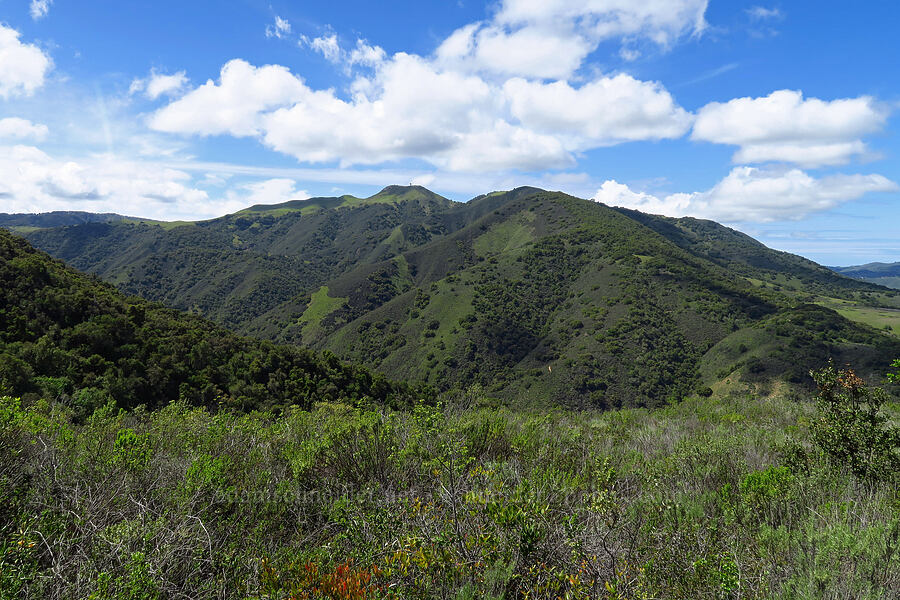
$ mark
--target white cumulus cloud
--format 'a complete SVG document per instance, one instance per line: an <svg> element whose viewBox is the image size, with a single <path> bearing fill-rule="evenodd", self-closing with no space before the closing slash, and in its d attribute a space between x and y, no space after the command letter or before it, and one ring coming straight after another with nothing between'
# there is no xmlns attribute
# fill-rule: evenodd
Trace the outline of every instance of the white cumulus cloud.
<svg viewBox="0 0 900 600"><path fill-rule="evenodd" d="M691 139L740 146L733 160L739 163L754 163L772 161L790 162L806 167L843 164L867 151L861 136L879 131L884 127L889 111L869 96L828 101L812 98L804 99L800 91L780 90L759 98L737 98L725 103L712 102L699 110Z"/></svg>
<svg viewBox="0 0 900 600"><path fill-rule="evenodd" d="M0 140L14 140L33 139L39 141L45 139L48 134L48 127L43 124L36 124L26 119L14 117L0 119Z"/></svg>
<svg viewBox="0 0 900 600"><path fill-rule="evenodd" d="M251 136L260 133L262 113L300 100L309 91L300 79L294 77L286 67L275 65L255 67L242 60L231 60L223 66L218 83L210 80L157 112L150 119L151 128L162 132L208 135L227 134L238 136Z"/></svg>
<svg viewBox="0 0 900 600"><path fill-rule="evenodd" d="M880 175L839 174L816 178L798 169L783 171L772 171L749 167L736 167L710 190L702 192L672 194L662 197L634 190L614 180L604 182L593 199L606 204L675 217L690 216L705 218L727 223L746 222L767 222L781 220L800 219L812 213L833 208L845 202L857 199L870 192L886 192L898 190L897 184Z"/></svg>
<svg viewBox="0 0 900 600"><path fill-rule="evenodd" d="M238 58L225 64L217 81L208 81L152 115L148 124L157 131L183 134L253 136L270 148L308 163L375 164L412 158L452 171L541 170L572 167L579 152L625 142L677 138L689 131L694 116L679 106L661 83L642 81L625 74L582 73L583 62L604 40L622 38L623 56L632 61L642 53L636 46L649 43L665 50L683 37L704 31L707 0L654 0L638 3L627 0L503 0L491 20L472 23L452 32L429 57L399 52L390 56L380 47L358 38L355 47L342 47L337 33L330 31L317 37L299 36L299 45L320 54L352 77L348 90L315 89L280 65L255 66Z"/></svg>
<svg viewBox="0 0 900 600"><path fill-rule="evenodd" d="M314 90L282 66L255 67L237 59L225 65L218 82L207 82L151 116L150 126L159 131L206 135L256 136L268 147L310 163L337 161L343 165L380 163L407 158L420 158L442 168L482 172L493 169L527 170L571 167L575 162L573 152L628 141L681 137L690 127L691 118L659 83L639 81L629 76L599 77L577 88L563 82L547 84L516 78L501 83L474 73L442 68L429 59L400 52L387 59L379 50L361 43L356 48L375 66L372 74L356 76L348 99L339 97L334 90Z"/></svg>
<svg viewBox="0 0 900 600"><path fill-rule="evenodd" d="M502 76L518 76L557 79L570 77L581 65L595 45L567 27L554 28L548 27L528 26L512 30L502 27L476 24L461 28L446 39L436 51L437 62L442 68L474 73L485 73Z"/></svg>
<svg viewBox="0 0 900 600"><path fill-rule="evenodd" d="M700 34L706 27L705 14L708 0L659 0L640 2L627 0L504 0L492 21L469 24L458 29L442 43L435 53L437 63L442 67L497 76L512 76L543 79L569 79L580 69L585 59L603 40L622 39L621 58L626 61L636 60L642 53L635 45L649 44L666 51L683 36Z"/></svg>
<svg viewBox="0 0 900 600"><path fill-rule="evenodd" d="M41 49L34 45L22 43L19 39L21 33L0 23L0 97L7 99L11 97L20 95L29 96L38 88L43 85L45 77L52 65L50 58Z"/></svg>
<svg viewBox="0 0 900 600"><path fill-rule="evenodd" d="M678 105L661 84L636 80L629 75L621 74L613 77L602 77L576 88L565 82L541 83L517 78L506 81L503 90L510 103L512 114L525 126L536 131L565 137L570 140L569 149L578 150L636 140L650 140L682 137L690 127L693 117Z"/></svg>

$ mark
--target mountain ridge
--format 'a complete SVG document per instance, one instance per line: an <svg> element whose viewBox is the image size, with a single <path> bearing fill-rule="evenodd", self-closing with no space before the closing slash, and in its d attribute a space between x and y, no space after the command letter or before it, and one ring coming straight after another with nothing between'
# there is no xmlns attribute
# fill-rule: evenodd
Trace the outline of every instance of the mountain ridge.
<svg viewBox="0 0 900 600"><path fill-rule="evenodd" d="M537 398L570 404L585 403L598 406L653 405L732 380L759 384L778 378L801 383L809 369L831 357L874 370L897 339L844 318L854 314L830 303L879 302L900 308L900 301L887 289L844 277L803 258L771 250L750 237L710 221L663 218L528 187L481 195L465 203L454 203L421 187L393 186L359 202L343 197L263 206L184 227L164 228L132 223L91 224L31 232L27 236L39 246L132 292L201 314L256 337L329 351L397 378L426 382L443 389L477 383L502 398Z"/></svg>
<svg viewBox="0 0 900 600"><path fill-rule="evenodd" d="M871 283L888 287L895 289L900 289L900 262L887 263L881 262L866 263L868 264L843 267L828 267L832 270L843 275Z"/></svg>

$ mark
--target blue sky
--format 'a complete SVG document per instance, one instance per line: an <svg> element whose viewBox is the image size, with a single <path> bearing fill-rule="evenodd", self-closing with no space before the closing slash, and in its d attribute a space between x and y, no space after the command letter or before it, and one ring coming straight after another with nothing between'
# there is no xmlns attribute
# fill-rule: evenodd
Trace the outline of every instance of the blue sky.
<svg viewBox="0 0 900 600"><path fill-rule="evenodd" d="M417 182L456 200L525 183L654 213L711 218L743 230L771 246L833 265L900 260L900 132L898 128L900 53L894 29L900 10L893 2L848 3L841 1L746 2L707 0L539 0L372 2L73 2L66 0L0 0L0 212L67 210L109 211L165 219L213 217L251 205L319 195L368 195L389 184Z"/></svg>

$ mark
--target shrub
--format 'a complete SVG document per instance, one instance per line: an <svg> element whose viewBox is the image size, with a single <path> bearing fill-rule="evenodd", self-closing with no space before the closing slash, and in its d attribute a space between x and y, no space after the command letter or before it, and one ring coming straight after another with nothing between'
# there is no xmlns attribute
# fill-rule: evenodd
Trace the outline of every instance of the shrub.
<svg viewBox="0 0 900 600"><path fill-rule="evenodd" d="M794 479L789 468L784 466L771 466L763 470L752 472L745 476L740 485L740 493L748 504L757 508L763 508L775 499L786 496Z"/></svg>
<svg viewBox="0 0 900 600"><path fill-rule="evenodd" d="M900 465L900 429L889 424L881 409L887 397L886 393L880 388L871 388L850 369L838 370L832 363L823 369L811 373L818 387L816 399L819 418L813 423L812 431L815 442L834 463L847 466L855 476L867 479L884 479L896 476Z"/></svg>

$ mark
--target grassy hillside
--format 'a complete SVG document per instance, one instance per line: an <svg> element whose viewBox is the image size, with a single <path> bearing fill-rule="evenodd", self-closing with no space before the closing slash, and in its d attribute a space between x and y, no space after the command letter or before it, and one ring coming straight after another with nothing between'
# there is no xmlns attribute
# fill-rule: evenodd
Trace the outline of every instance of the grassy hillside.
<svg viewBox="0 0 900 600"><path fill-rule="evenodd" d="M390 382L363 369L344 365L332 355L320 355L303 348L287 347L237 336L201 318L192 317L141 299L128 297L106 283L77 272L28 245L26 241L0 229L0 393L59 399L83 416L111 401L121 407L157 407L179 399L193 404L238 407L244 409L281 407L293 404L309 406L320 400L403 402L415 392L410 387Z"/></svg>
<svg viewBox="0 0 900 600"><path fill-rule="evenodd" d="M172 228L124 223L92 224L33 232L28 237L44 249L127 290L202 315L256 337L326 350L401 379L424 381L443 389L476 381L498 397L603 407L661 404L699 390L721 390L737 383L759 385L775 381L800 382L810 368L831 357L873 373L899 347L892 320L886 324L866 311L900 309L900 294L842 276L803 258L769 249L743 234L709 221L656 217L532 188L486 194L464 204L451 202L420 187L392 186L370 198L319 198L251 208L223 218ZM813 329L790 326L799 320Z"/></svg>

